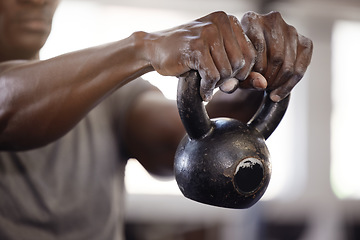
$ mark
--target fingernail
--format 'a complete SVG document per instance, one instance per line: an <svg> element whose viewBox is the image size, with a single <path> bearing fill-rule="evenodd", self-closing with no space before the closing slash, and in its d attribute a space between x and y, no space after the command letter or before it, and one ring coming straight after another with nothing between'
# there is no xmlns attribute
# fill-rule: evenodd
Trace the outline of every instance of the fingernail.
<svg viewBox="0 0 360 240"><path fill-rule="evenodd" d="M264 78L256 77L257 78L253 79L252 83L255 88L259 90L261 90L265 89L267 84L266 80L262 79Z"/></svg>
<svg viewBox="0 0 360 240"><path fill-rule="evenodd" d="M276 94L272 94L271 93L270 98L273 102L279 102L281 99L282 98L278 95Z"/></svg>
<svg viewBox="0 0 360 240"><path fill-rule="evenodd" d="M229 93L234 91L238 84L238 80L234 78L231 78L227 80L220 86L220 90L224 92Z"/></svg>

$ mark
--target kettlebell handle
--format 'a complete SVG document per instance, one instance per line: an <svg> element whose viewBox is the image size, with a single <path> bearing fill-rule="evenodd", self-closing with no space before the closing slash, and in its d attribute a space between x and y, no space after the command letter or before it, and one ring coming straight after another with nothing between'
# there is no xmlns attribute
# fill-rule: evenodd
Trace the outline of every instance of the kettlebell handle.
<svg viewBox="0 0 360 240"><path fill-rule="evenodd" d="M192 70L180 76L179 79L177 91L177 104L180 116L187 133L191 139L199 139L205 137L212 129L212 123L208 115L200 95L200 81L201 79L197 71ZM285 113L289 103L290 96L289 96L277 103L273 102L270 98L268 93L265 90L263 101L258 110L252 118L247 124L249 126L260 132L265 139L267 139L277 127Z"/></svg>

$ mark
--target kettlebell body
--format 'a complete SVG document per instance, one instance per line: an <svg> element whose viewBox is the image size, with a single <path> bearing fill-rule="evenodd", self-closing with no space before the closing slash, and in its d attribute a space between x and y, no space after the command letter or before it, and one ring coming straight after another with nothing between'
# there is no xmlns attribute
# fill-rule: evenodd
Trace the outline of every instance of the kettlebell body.
<svg viewBox="0 0 360 240"><path fill-rule="evenodd" d="M187 135L183 138L176 153L175 170L175 175L180 188L185 196L191 199L207 204L231 208L245 208L249 207L263 195L270 179L271 169L269 158L269 152L265 144L265 140L259 132L236 120L227 118L212 119L212 130L207 136L201 139L193 140Z"/></svg>
<svg viewBox="0 0 360 240"><path fill-rule="evenodd" d="M270 155L264 140L269 136L279 123L286 110L289 99L281 101L280 104L274 103L265 96L265 100L258 111L250 121L246 124L234 119L224 118L209 119L203 103L199 93L200 79L197 72L190 72L179 78L177 101L179 113L187 133L180 143L175 155L174 168L175 178L180 189L185 197L206 204L229 208L247 208L253 205L263 196L269 183L271 175Z"/></svg>

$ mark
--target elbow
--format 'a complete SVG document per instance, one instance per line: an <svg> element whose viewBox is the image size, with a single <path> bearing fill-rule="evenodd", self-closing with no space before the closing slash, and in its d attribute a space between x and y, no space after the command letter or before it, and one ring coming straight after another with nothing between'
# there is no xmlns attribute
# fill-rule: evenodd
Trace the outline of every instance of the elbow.
<svg viewBox="0 0 360 240"><path fill-rule="evenodd" d="M11 144L11 135L13 134L10 134L8 128L9 130L10 120L12 115L10 110L9 109L9 108L3 106L1 107L0 108L0 150L15 150L16 146L15 148L14 144Z"/></svg>
<svg viewBox="0 0 360 240"><path fill-rule="evenodd" d="M12 101L13 103L11 96L15 94L11 91L11 86L7 86L6 81L3 80L3 77L0 77L0 82L2 87L0 87L0 93L1 91L0 98L0 150L12 150L14 147L12 143L11 144L11 140L14 135L11 131L11 123L13 120L15 113L14 106L13 108Z"/></svg>
<svg viewBox="0 0 360 240"><path fill-rule="evenodd" d="M46 145L49 141L39 129L32 126L33 121L31 121L23 116L19 116L18 111L16 111L11 108L0 107L0 151L22 151L29 150L40 147Z"/></svg>

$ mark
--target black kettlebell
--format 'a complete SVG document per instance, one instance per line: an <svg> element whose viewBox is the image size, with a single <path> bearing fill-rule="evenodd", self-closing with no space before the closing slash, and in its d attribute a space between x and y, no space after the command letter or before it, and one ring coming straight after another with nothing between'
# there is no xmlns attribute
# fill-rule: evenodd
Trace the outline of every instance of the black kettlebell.
<svg viewBox="0 0 360 240"><path fill-rule="evenodd" d="M177 97L177 102L180 116L187 133L180 143L176 152L174 166L175 178L180 189L185 197L203 203L221 207L241 209L250 207L262 197L269 183L271 175L271 164L269 158L269 152L265 141L277 127L286 111L289 100L289 96L278 103L272 102L266 93L259 109L252 119L246 124L234 119L224 118L209 119L199 91L200 81L199 73L190 71L179 78Z"/></svg>

